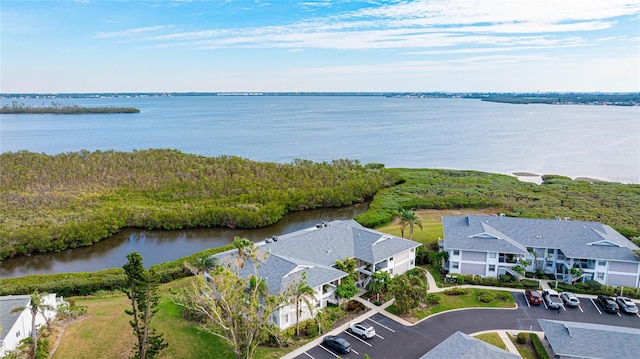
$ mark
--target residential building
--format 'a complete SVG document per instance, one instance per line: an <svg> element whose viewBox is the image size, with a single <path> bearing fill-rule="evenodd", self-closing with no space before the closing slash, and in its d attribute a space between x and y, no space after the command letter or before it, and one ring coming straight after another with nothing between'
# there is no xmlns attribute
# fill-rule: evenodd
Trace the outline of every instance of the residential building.
<svg viewBox="0 0 640 359"><path fill-rule="evenodd" d="M2 328L0 335L0 357L17 348L22 340L31 337L32 321L30 306L31 295L15 295L13 296L4 296L0 297L0 328ZM57 313L55 310L45 310L44 313L38 313L36 317L36 328L45 324L47 320L54 318ZM61 297L56 298L55 294L47 294L42 296L44 304L55 308L63 302ZM18 308L24 308L19 311Z"/></svg>
<svg viewBox="0 0 640 359"><path fill-rule="evenodd" d="M457 331L418 359L473 359L480 358L503 359L521 359L521 356L502 349L483 341L458 331Z"/></svg>
<svg viewBox="0 0 640 359"><path fill-rule="evenodd" d="M329 304L337 304L335 289L347 274L335 268L336 261L354 258L357 262L357 286L363 288L367 286L373 273L379 271L386 271L392 276L401 274L415 267L415 252L420 243L365 228L353 220L324 222L310 228L283 235L271 237L257 244L259 253L268 254L262 264L257 266L257 275L265 280L271 294L282 293L305 274L307 283L316 293L310 300L313 304L312 311L304 307L300 320L311 318L318 309L324 308ZM272 318L273 323L283 329L295 324L295 306L284 306ZM229 263L237 251L233 250L215 255L221 264ZM250 263L244 265L239 274L244 277L254 274L254 266Z"/></svg>
<svg viewBox="0 0 640 359"><path fill-rule="evenodd" d="M640 329L624 327L577 322L537 319L544 332L544 336L552 350L551 357L563 359L577 358L606 359L612 358L619 359L637 359L640 352Z"/></svg>
<svg viewBox="0 0 640 359"><path fill-rule="evenodd" d="M553 275L557 280L565 282L586 281L594 280L606 285L638 287L640 279L640 260L634 251L640 248L609 226L596 222L553 219L515 218L501 215L485 216L443 216L444 240L441 245L448 254L448 260L444 268L452 274L458 273L494 277L507 273L516 274L512 267L520 266L531 272L540 271ZM572 268L579 269L572 273Z"/></svg>

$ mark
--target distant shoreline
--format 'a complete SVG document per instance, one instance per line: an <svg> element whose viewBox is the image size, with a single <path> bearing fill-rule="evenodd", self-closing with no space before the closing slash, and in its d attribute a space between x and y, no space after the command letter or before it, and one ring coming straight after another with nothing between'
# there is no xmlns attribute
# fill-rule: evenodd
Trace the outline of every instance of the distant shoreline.
<svg viewBox="0 0 640 359"><path fill-rule="evenodd" d="M139 109L132 107L114 107L110 106L96 107L85 107L76 105L66 106L55 105L49 106L42 106L38 107L32 106L27 106L23 104L18 104L14 101L13 105L5 105L0 108L0 114L81 114L105 114L128 113L140 113Z"/></svg>
<svg viewBox="0 0 640 359"><path fill-rule="evenodd" d="M523 93L464 92L125 92L121 93L0 93L0 99L50 99L73 98L123 98L156 97L205 96L230 96L249 97L272 96L315 96L319 97L346 96L402 98L452 98L473 99L490 102L514 104L544 104L567 105L593 105L616 106L640 106L640 93L634 92L606 93L559 92Z"/></svg>

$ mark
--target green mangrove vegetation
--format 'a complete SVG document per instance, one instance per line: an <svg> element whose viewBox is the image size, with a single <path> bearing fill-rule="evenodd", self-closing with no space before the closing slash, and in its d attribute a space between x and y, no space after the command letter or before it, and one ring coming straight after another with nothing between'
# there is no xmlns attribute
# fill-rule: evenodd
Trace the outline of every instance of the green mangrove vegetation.
<svg viewBox="0 0 640 359"><path fill-rule="evenodd" d="M0 154L0 259L20 255L49 252L90 245L126 227L153 229L173 229L209 227L256 228L275 223L288 212L323 207L339 207L363 201L372 197L381 189L396 184L395 175L373 166L365 166L355 161L346 160L318 163L306 160L294 160L291 164L261 163L233 156L207 157L182 153L175 150L158 149L132 152L100 151L93 152L85 151L60 154L54 156L23 151Z"/></svg>
<svg viewBox="0 0 640 359"><path fill-rule="evenodd" d="M640 185L609 182L589 182L556 175L545 175L541 185L528 182L523 182L512 176L472 171L425 169L387 169L384 171L400 178L401 184L380 191L374 198L367 212L355 217L358 222L368 227L379 227L392 221L398 214L398 209L423 209L504 208L507 215L522 217L543 218L568 217L576 220L597 221L611 226L629 238L640 235Z"/></svg>
<svg viewBox="0 0 640 359"><path fill-rule="evenodd" d="M3 105L0 109L0 114L103 114L126 113L140 113L140 110L134 107L117 107L111 106L91 107L87 107L76 105L61 105L52 101L51 106L31 106L23 104L19 104L17 101L13 101L11 105Z"/></svg>

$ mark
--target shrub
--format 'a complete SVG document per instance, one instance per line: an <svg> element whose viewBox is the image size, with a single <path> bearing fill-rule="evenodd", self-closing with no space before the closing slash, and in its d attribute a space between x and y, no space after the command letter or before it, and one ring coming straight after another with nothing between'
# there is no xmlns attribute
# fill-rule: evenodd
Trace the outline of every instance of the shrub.
<svg viewBox="0 0 640 359"><path fill-rule="evenodd" d="M444 294L452 296L465 295L469 294L469 290L467 288L457 287L453 287L455 288L451 288L444 290Z"/></svg>
<svg viewBox="0 0 640 359"><path fill-rule="evenodd" d="M549 359L549 356L544 347L540 339L537 334L533 333L530 333L530 337L535 350L538 358L541 359Z"/></svg>
<svg viewBox="0 0 640 359"><path fill-rule="evenodd" d="M441 298L437 295L433 293L429 293L426 298L426 304L432 306L438 305L441 301Z"/></svg>
<svg viewBox="0 0 640 359"><path fill-rule="evenodd" d="M517 335L517 343L522 344L526 344L527 342L527 336L525 332L519 332Z"/></svg>
<svg viewBox="0 0 640 359"><path fill-rule="evenodd" d="M483 303L489 303L496 299L495 294L494 292L486 290L481 290L479 291L478 292L478 300Z"/></svg>
<svg viewBox="0 0 640 359"><path fill-rule="evenodd" d="M498 278L490 277L486 277L482 279L482 284L488 286L499 286L500 284Z"/></svg>
<svg viewBox="0 0 640 359"><path fill-rule="evenodd" d="M535 289L539 288L539 283L537 280L523 279L519 282L524 286L522 287Z"/></svg>

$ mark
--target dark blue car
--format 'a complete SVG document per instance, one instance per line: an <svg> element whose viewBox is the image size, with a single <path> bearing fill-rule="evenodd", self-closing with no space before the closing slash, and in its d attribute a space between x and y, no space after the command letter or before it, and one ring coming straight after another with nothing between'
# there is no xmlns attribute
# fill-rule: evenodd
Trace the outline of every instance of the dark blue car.
<svg viewBox="0 0 640 359"><path fill-rule="evenodd" d="M343 338L339 336L327 336L323 338L323 344L327 347L336 351L343 354L349 353L351 350L351 345L348 341Z"/></svg>

